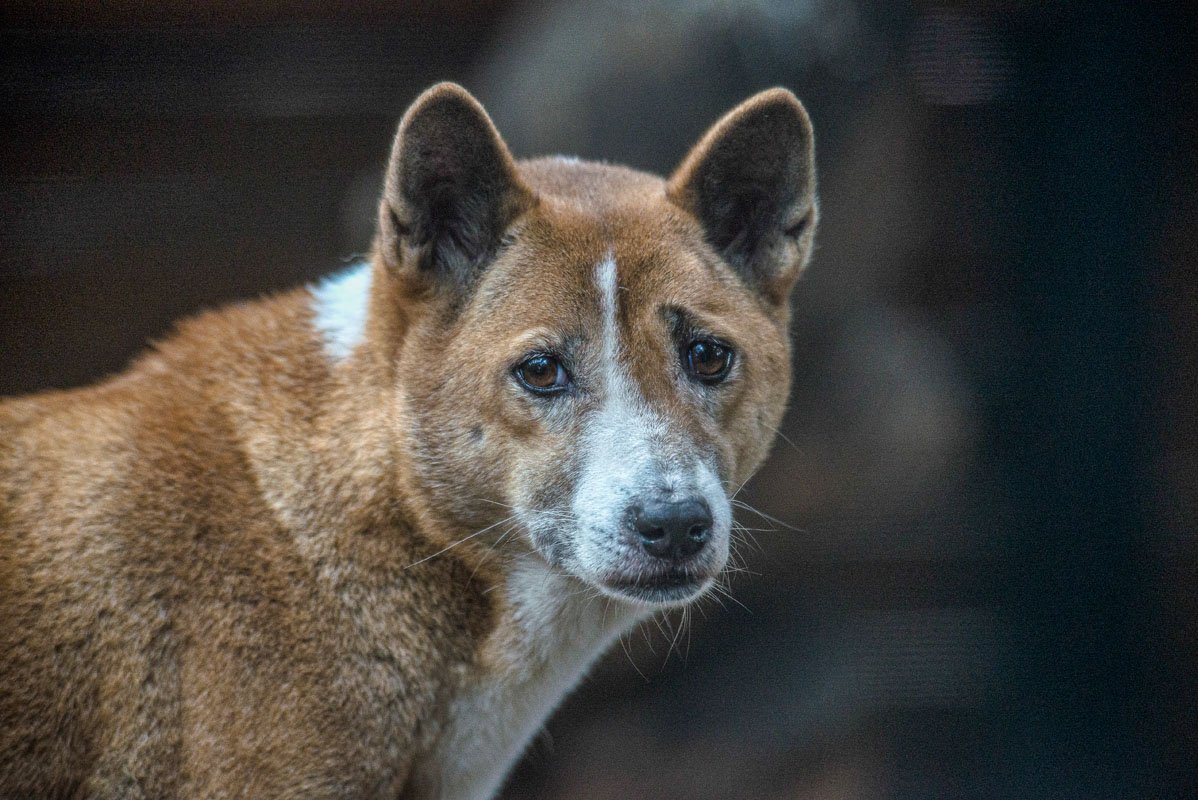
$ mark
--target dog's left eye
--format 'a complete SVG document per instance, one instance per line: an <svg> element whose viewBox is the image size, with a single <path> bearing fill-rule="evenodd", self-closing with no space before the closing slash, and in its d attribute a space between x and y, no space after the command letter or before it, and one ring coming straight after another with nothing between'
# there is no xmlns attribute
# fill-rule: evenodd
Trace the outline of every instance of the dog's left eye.
<svg viewBox="0 0 1198 800"><path fill-rule="evenodd" d="M728 375L733 359L732 350L722 343L712 339L701 339L691 342L685 354L685 364L691 376L704 383L713 384L721 381Z"/></svg>
<svg viewBox="0 0 1198 800"><path fill-rule="evenodd" d="M570 384L569 374L557 358L546 354L537 354L526 359L515 368L514 373L519 382L529 391L540 395L554 394L566 390Z"/></svg>

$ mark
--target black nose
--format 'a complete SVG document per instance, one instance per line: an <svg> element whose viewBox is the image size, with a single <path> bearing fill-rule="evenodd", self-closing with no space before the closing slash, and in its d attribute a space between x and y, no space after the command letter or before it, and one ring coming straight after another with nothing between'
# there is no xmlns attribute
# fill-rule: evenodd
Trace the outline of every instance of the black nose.
<svg viewBox="0 0 1198 800"><path fill-rule="evenodd" d="M632 520L636 530L640 535L643 548L652 556L677 560L697 554L705 545L710 536L712 521L710 509L704 500L689 498L679 501L649 501L632 508Z"/></svg>

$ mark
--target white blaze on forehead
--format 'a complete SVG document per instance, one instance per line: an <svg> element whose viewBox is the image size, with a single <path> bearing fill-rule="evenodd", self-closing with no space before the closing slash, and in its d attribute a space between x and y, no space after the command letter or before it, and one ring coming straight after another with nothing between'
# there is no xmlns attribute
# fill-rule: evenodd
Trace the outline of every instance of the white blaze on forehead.
<svg viewBox="0 0 1198 800"><path fill-rule="evenodd" d="M653 459L660 448L656 446L667 432L665 423L646 404L622 363L623 352L618 321L618 267L610 254L595 267L594 280L598 293L602 322L600 332L601 373L603 385L602 406L593 412L584 432L584 459L573 502L575 515L585 526L612 531L633 496L650 487L644 484L654 479ZM594 566L598 556L588 545L605 546L600 542L587 542L579 542L579 556L586 566Z"/></svg>
<svg viewBox="0 0 1198 800"><path fill-rule="evenodd" d="M341 361L348 357L364 337L371 280L371 268L369 262L361 262L325 278L311 290L313 298L312 305L315 326L323 338L326 354L334 361Z"/></svg>
<svg viewBox="0 0 1198 800"><path fill-rule="evenodd" d="M618 278L617 267L614 257L609 253L607 257L597 265L595 272L595 282L599 290L603 323L603 357L609 376L614 369L619 350L619 338L617 318L618 304Z"/></svg>
<svg viewBox="0 0 1198 800"><path fill-rule="evenodd" d="M630 505L664 492L705 497L711 508L717 549L726 549L731 516L728 500L714 470L703 459L686 433L672 426L652 406L630 374L619 324L619 278L616 260L610 254L595 267L594 282L598 292L601 318L599 350L601 355L602 404L588 415L579 452L584 454L572 504L581 531L574 548L576 565L583 575L600 576L613 570L627 553L628 545L621 534Z"/></svg>
<svg viewBox="0 0 1198 800"><path fill-rule="evenodd" d="M618 267L613 255L609 253L605 259L598 264L595 270L595 284L599 290L602 319L602 358L606 397L605 412L617 413L622 416L637 415L660 422L643 401L640 393L621 363L624 353L621 341L618 319L618 296L620 289L618 282Z"/></svg>

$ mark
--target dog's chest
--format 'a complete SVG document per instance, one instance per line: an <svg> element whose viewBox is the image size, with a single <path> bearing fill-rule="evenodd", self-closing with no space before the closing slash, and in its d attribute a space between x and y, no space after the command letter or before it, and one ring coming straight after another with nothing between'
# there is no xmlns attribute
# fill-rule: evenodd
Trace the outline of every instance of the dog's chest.
<svg viewBox="0 0 1198 800"><path fill-rule="evenodd" d="M507 582L511 616L497 633L503 665L471 678L450 706L446 725L434 754L430 783L439 787L435 795L450 800L472 800L493 797L509 770L558 703L576 685L596 658L622 633L642 617L637 609L608 599L565 578L531 559L513 568Z"/></svg>

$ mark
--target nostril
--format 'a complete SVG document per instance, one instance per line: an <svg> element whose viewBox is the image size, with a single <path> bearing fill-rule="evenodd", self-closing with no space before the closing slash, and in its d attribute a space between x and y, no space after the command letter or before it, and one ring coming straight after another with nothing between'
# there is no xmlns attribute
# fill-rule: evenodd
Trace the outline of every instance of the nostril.
<svg viewBox="0 0 1198 800"><path fill-rule="evenodd" d="M679 551L682 556L688 557L697 553L703 548L708 538L710 531L710 526L698 524L691 527L687 533L686 539L679 544Z"/></svg>
<svg viewBox="0 0 1198 800"><path fill-rule="evenodd" d="M640 530L642 538L648 541L655 541L663 538L667 535L665 531L662 527L653 527Z"/></svg>

